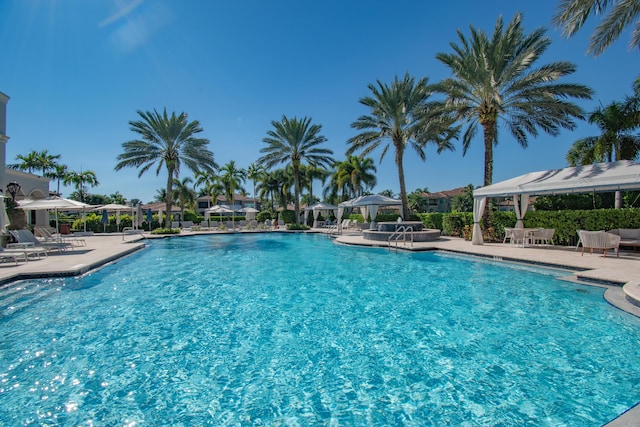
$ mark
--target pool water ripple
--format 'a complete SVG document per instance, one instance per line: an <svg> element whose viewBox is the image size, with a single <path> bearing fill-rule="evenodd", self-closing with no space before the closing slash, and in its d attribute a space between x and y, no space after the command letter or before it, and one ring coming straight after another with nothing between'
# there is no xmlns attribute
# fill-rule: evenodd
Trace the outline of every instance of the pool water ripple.
<svg viewBox="0 0 640 427"><path fill-rule="evenodd" d="M204 236L153 242L150 248L83 278L20 282L0 289L0 425L85 425L434 425L602 425L637 402L636 387L640 380L640 321L604 303L601 289L559 281L556 272L530 267L511 266L430 253L410 254L336 246L321 236L258 235Z"/></svg>

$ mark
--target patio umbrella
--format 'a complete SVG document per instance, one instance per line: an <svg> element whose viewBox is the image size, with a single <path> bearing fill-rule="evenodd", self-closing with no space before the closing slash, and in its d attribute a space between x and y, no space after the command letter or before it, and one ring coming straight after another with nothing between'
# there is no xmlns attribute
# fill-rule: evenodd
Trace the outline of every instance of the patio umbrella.
<svg viewBox="0 0 640 427"><path fill-rule="evenodd" d="M259 212L260 211L252 207L246 207L241 209L240 210L240 211L245 213L246 214L246 218L247 220L251 220L255 219L255 214Z"/></svg>
<svg viewBox="0 0 640 427"><path fill-rule="evenodd" d="M102 217L101 221L103 225L103 232L106 232L106 225L109 223L108 212L107 210L103 210L102 213Z"/></svg>
<svg viewBox="0 0 640 427"><path fill-rule="evenodd" d="M40 199L25 199L18 202L19 207L24 210L55 210L56 224L56 232L59 234L58 210L83 210L88 207L90 207L90 205L80 202L55 196L55 197ZM86 222L85 227L86 229Z"/></svg>
<svg viewBox="0 0 640 427"><path fill-rule="evenodd" d="M148 224L149 231L151 231L152 217L152 210L149 208L147 211L146 216Z"/></svg>
<svg viewBox="0 0 640 427"><path fill-rule="evenodd" d="M215 205L205 210L205 216L208 212L210 216L211 213L219 214L224 213L234 213L235 211L233 208L227 205ZM234 216L233 220L235 221L235 215ZM234 230L235 228L235 222L234 223Z"/></svg>

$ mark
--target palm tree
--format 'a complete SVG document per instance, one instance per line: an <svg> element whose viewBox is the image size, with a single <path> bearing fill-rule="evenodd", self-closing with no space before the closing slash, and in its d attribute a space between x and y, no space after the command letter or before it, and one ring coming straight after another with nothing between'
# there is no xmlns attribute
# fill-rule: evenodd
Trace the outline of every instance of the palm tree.
<svg viewBox="0 0 640 427"><path fill-rule="evenodd" d="M358 150L362 150L361 156L365 156L383 145L380 162L392 144L395 152L395 163L398 171L403 217L408 219L409 213L404 175L403 157L407 146L411 146L422 160L426 160L425 147L428 143L436 143L438 153L446 149L454 149L450 142L457 134L457 129L451 127L452 122L446 115L434 116L427 102L433 91L426 77L417 81L407 73L401 81L396 76L390 86L377 80L377 86L369 83L368 87L373 96L361 98L360 103L371 109L370 115L360 116L350 127L364 131L347 141L351 145L346 154L350 155Z"/></svg>
<svg viewBox="0 0 640 427"><path fill-rule="evenodd" d="M73 184L76 188L79 201L84 202L87 198L86 189L86 185L93 187L99 185L95 172L88 170L79 172L72 171L67 173L63 180L64 185Z"/></svg>
<svg viewBox="0 0 640 427"><path fill-rule="evenodd" d="M242 185L246 179L246 171L241 168L237 168L235 161L231 160L220 169L221 175L221 182L223 183L225 190L225 196L233 209L235 202L234 197L236 190L245 191Z"/></svg>
<svg viewBox="0 0 640 427"><path fill-rule="evenodd" d="M156 193L154 197L154 201L157 202L165 202L167 197L166 188L160 188L156 190Z"/></svg>
<svg viewBox="0 0 640 427"><path fill-rule="evenodd" d="M34 150L25 155L18 154L15 159L20 161L20 163L13 164L9 165L10 168L19 170L26 171L31 174L34 169L38 169L40 165L38 152Z"/></svg>
<svg viewBox="0 0 640 427"><path fill-rule="evenodd" d="M247 178L253 181L253 191L252 195L254 199L254 205L253 207L257 209L257 201L256 186L256 182L260 180L265 173L263 166L252 163L247 167Z"/></svg>
<svg viewBox="0 0 640 427"><path fill-rule="evenodd" d="M274 204L277 195L280 190L280 184L274 171L264 174L261 178L258 184L257 188L259 196L262 199L269 200L270 202L271 211L273 212L275 208Z"/></svg>
<svg viewBox="0 0 640 427"><path fill-rule="evenodd" d="M45 149L37 153L36 157L37 159L37 169L40 169L42 172L42 176L47 176L47 172L55 169L58 165L56 161L62 156L49 154L48 150Z"/></svg>
<svg viewBox="0 0 640 427"><path fill-rule="evenodd" d="M635 160L640 153L640 136L631 132L640 126L637 120L638 110L633 100L629 98L625 103L613 102L605 107L601 107L590 113L588 119L589 123L596 124L601 131L601 135L588 137L577 140L572 146L566 156L567 161L571 166L591 164L597 162L607 162L623 160ZM615 192L615 209L622 208L622 199L620 190Z"/></svg>
<svg viewBox="0 0 640 427"><path fill-rule="evenodd" d="M68 166L59 164L57 164L52 171L48 172L46 176L52 179L57 179L57 191L56 193L59 197L60 193L60 186L61 182L66 176L68 172Z"/></svg>
<svg viewBox="0 0 640 427"><path fill-rule="evenodd" d="M272 121L271 123L274 129L267 132L267 136L262 140L269 145L259 151L265 154L257 161L268 170L281 163L290 165L293 169L295 222L299 223L300 172L300 167L304 162L313 166L329 166L333 161L331 157L333 153L330 149L318 147L327 139L319 133L323 126L311 123L311 118L304 117L300 120L295 117L288 119L284 114L280 122Z"/></svg>
<svg viewBox="0 0 640 427"><path fill-rule="evenodd" d="M561 27L563 35L570 37L576 34L582 27L590 15L603 16L602 21L595 29L590 38L590 42L587 53L596 57L604 52L621 34L627 27L633 26L629 48L640 48L640 4L635 0L560 0L559 10L553 18L553 22L557 27ZM612 9L607 13L608 6Z"/></svg>
<svg viewBox="0 0 640 427"><path fill-rule="evenodd" d="M221 181L220 177L215 174L200 171L196 171L195 176L196 177L194 185L201 188L200 193L201 196L206 196L210 197L208 205L209 208L217 203L217 197L224 193L224 186Z"/></svg>
<svg viewBox="0 0 640 427"><path fill-rule="evenodd" d="M455 76L438 83L437 90L447 95L445 109L454 113L459 121L469 123L463 137L463 154L465 154L477 132L478 124L482 125L485 151L484 168L484 186L492 184L493 168L493 146L498 144L498 119L502 119L518 143L525 149L528 144L528 133L536 137L541 130L553 136L559 135L560 128L574 129L576 125L572 118L583 118L583 110L566 98L591 99L592 89L582 85L556 82L562 77L574 73L575 65L564 61L553 62L534 69L533 65L546 50L551 42L541 27L527 36L522 27L522 15L517 13L505 30L501 16L497 21L491 38L484 32L471 28L471 38L467 39L459 30L460 45L451 42L452 54L439 53L435 57L449 67Z"/></svg>
<svg viewBox="0 0 640 427"><path fill-rule="evenodd" d="M179 179L174 179L173 186L173 193L175 194L179 204L181 208L181 220L184 221L184 211L186 207L192 207L195 202L195 193L189 185L193 182L193 179L189 177L185 177L181 182Z"/></svg>
<svg viewBox="0 0 640 427"><path fill-rule="evenodd" d="M116 171L126 167L135 167L140 168L139 177L157 163L156 176L160 173L163 167L167 169L167 177L165 207L166 212L171 212L173 178L179 176L180 168L183 163L192 171L203 170L212 173L217 167L212 152L206 148L210 140L203 138L198 138L194 135L204 131L197 120L189 122L186 113L174 114L168 117L166 107L162 115L156 111L150 112L136 111L142 120L129 122L130 130L138 134L141 139L132 140L122 143L124 152L117 157L119 161L115 167ZM170 226L170 214L165 219L165 228Z"/></svg>
<svg viewBox="0 0 640 427"><path fill-rule="evenodd" d="M346 161L342 162L338 165L338 180L340 184L344 183L347 187L351 189L351 197L357 197L363 195L363 191L375 187L377 180L375 173L377 170L371 157L362 158L358 156L349 155Z"/></svg>

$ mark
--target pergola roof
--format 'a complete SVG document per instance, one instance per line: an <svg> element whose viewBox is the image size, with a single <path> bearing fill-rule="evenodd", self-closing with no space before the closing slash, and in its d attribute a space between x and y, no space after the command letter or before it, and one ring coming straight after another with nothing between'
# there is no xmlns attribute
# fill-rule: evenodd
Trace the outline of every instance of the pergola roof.
<svg viewBox="0 0 640 427"><path fill-rule="evenodd" d="M607 192L621 190L635 190L640 189L640 163L626 160L609 163L599 163L590 165L543 171L529 173L494 184L474 190L473 194L474 198L493 197L506 197L518 194L541 195L576 193Z"/></svg>

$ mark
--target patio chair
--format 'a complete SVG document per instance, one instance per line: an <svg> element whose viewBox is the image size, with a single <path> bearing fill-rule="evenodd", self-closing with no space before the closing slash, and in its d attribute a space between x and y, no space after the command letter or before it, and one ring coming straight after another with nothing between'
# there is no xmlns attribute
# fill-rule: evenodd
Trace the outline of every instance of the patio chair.
<svg viewBox="0 0 640 427"><path fill-rule="evenodd" d="M543 228L535 230L531 233L532 245L540 244L549 245L553 245L553 238L555 233L555 229L550 229Z"/></svg>
<svg viewBox="0 0 640 427"><path fill-rule="evenodd" d="M73 247L68 243L62 242L43 242L37 239L37 237L29 230L23 229L21 230L9 230L9 232L13 237L17 243L6 245L9 247L34 248L43 248L49 251L56 250L60 253L67 250L69 247Z"/></svg>
<svg viewBox="0 0 640 427"><path fill-rule="evenodd" d="M86 240L74 237L69 237L58 235L57 236L51 233L51 232L47 227L41 226L34 226L34 230L36 235L44 239L44 242L55 242L68 243L74 246L86 246Z"/></svg>
<svg viewBox="0 0 640 427"><path fill-rule="evenodd" d="M590 248L590 254L593 254L593 249L602 249L605 258L607 249L612 249L616 251L616 256L619 257L619 245L621 239L619 235L614 234L601 231L591 231L579 230L578 233L583 247L581 255L583 255L586 248Z"/></svg>

